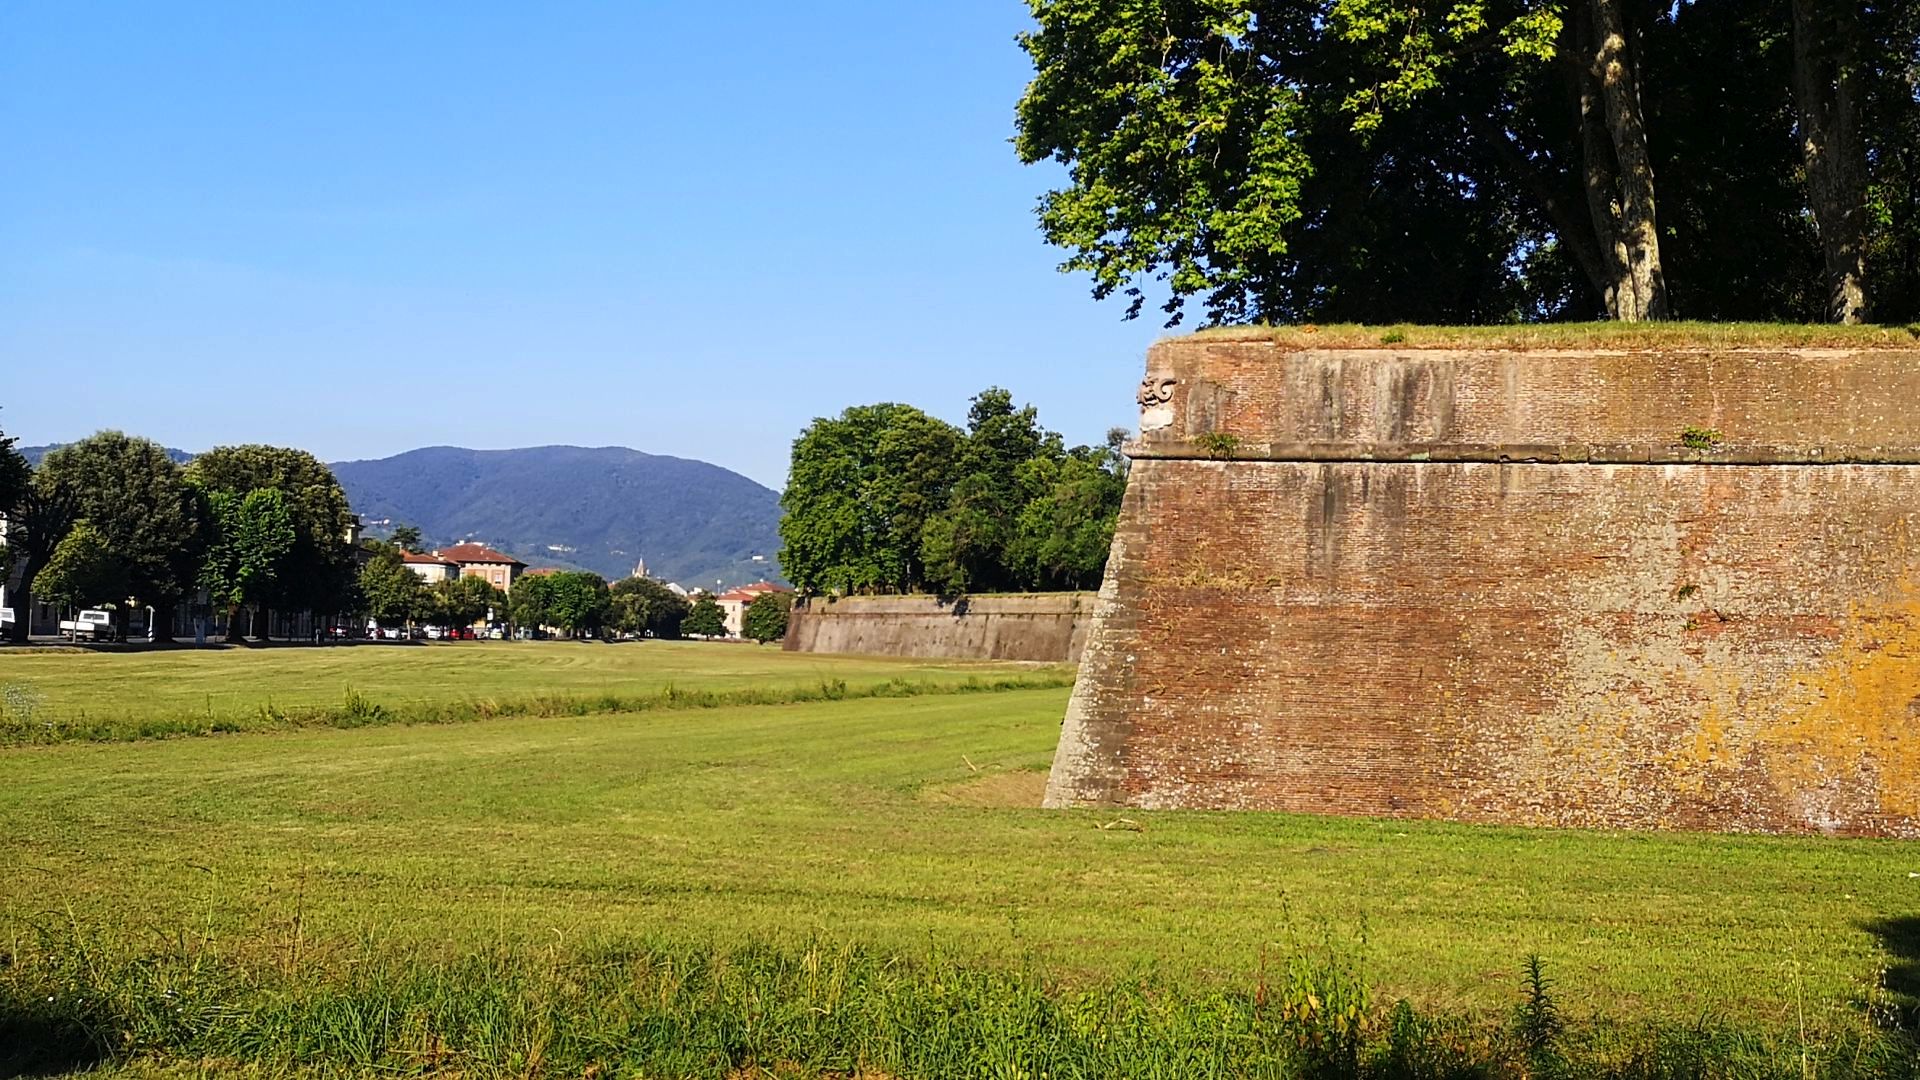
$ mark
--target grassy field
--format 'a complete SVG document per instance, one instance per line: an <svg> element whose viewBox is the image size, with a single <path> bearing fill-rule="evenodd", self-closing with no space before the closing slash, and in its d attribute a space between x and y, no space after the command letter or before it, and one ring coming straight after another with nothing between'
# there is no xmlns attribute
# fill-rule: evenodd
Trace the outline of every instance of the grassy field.
<svg viewBox="0 0 1920 1080"><path fill-rule="evenodd" d="M1505 1017L1519 997L1521 959L1542 957L1568 1015L1691 1024L1705 1015L1780 1030L1865 1031L1869 1005L1904 1005L1920 979L1920 844L1782 838L1535 831L1264 814L1049 812L1036 808L1068 692L1064 688L0 749L0 947L26 957L45 934L84 942L87 956L130 956L192 938L232 962L326 966L368 951L444 957L565 953L609 941L674 942L723 951L766 945L799 953L821 941L993 971L1044 971L1069 986L1146 975L1181 987L1246 986L1290 957L1321 954L1352 964L1382 1001L1403 996L1438 1014ZM326 666L297 653L0 656L0 682L20 658L54 701L88 700L89 686L113 686L115 708L149 693L172 709L232 659L275 694L322 679L424 693L425 681L466 689L441 669L487 649L343 650L326 665L366 657L383 675ZM633 648L724 680L852 678L990 670L786 656L774 651ZM587 689L598 679L649 677L592 666L618 646L489 652Z"/></svg>
<svg viewBox="0 0 1920 1080"><path fill-rule="evenodd" d="M0 743L135 737L296 726L303 716L324 724L350 697L381 709L391 719L433 719L462 713L449 705L478 706L483 714L598 712L655 704L668 694L700 696L708 702L743 696L772 697L829 686L857 696L888 688L939 689L962 683L999 680L1052 685L1070 682L1070 668L1035 664L992 664L782 653L778 648L714 643L653 641L615 644L588 642L366 644L350 646L210 649L127 653L70 649L0 650Z"/></svg>

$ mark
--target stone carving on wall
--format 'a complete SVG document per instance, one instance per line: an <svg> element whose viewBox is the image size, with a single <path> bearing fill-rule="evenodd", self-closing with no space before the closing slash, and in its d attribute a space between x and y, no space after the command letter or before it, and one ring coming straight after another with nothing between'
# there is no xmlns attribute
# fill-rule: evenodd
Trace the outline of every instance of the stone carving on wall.
<svg viewBox="0 0 1920 1080"><path fill-rule="evenodd" d="M1137 401L1141 408L1140 428L1143 433L1172 426L1174 417L1171 403L1176 382L1175 378L1148 374L1141 382L1137 395Z"/></svg>

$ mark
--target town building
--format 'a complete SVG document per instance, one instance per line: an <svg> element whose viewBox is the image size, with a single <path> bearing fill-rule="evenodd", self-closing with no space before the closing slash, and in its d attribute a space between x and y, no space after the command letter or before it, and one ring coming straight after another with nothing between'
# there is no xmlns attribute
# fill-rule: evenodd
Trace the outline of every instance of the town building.
<svg viewBox="0 0 1920 1080"><path fill-rule="evenodd" d="M715 601L723 609L725 626L729 636L740 637L744 635L744 616L747 606L757 597L770 593L792 592L788 587L765 581L738 587L716 596Z"/></svg>
<svg viewBox="0 0 1920 1080"><path fill-rule="evenodd" d="M401 556L402 562L428 585L456 579L463 576L463 567L458 563L435 555L402 551Z"/></svg>
<svg viewBox="0 0 1920 1080"><path fill-rule="evenodd" d="M438 550L434 554L442 559L458 565L461 576L480 577L503 591L510 592L513 584L527 570L527 563L478 543L466 542Z"/></svg>

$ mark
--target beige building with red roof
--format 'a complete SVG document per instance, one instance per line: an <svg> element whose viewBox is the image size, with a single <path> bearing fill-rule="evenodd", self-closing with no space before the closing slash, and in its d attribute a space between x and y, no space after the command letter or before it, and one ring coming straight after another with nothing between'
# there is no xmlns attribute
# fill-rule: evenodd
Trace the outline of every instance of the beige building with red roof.
<svg viewBox="0 0 1920 1080"><path fill-rule="evenodd" d="M402 562L425 582L430 585L462 576L462 569L459 564L436 555L403 551L400 554Z"/></svg>
<svg viewBox="0 0 1920 1080"><path fill-rule="evenodd" d="M715 597L715 601L723 610L726 630L730 636L739 637L744 634L744 614L747 606L757 597L768 593L791 592L791 588L764 581L737 587Z"/></svg>
<svg viewBox="0 0 1920 1080"><path fill-rule="evenodd" d="M510 592L513 584L526 569L527 564L511 556L481 544L468 542L454 545L434 552L439 558L458 565L461 576L480 577L503 591Z"/></svg>

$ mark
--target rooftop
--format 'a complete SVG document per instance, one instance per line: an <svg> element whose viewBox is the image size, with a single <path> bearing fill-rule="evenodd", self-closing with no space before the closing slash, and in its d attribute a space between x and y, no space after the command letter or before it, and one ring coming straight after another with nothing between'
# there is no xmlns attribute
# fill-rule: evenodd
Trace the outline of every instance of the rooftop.
<svg viewBox="0 0 1920 1080"><path fill-rule="evenodd" d="M486 563L525 566L523 561L478 543L462 543L438 550L436 554L446 560L461 564L473 564Z"/></svg>

